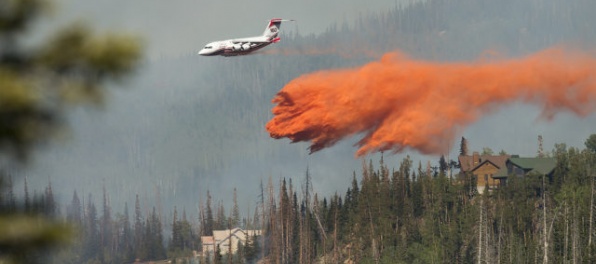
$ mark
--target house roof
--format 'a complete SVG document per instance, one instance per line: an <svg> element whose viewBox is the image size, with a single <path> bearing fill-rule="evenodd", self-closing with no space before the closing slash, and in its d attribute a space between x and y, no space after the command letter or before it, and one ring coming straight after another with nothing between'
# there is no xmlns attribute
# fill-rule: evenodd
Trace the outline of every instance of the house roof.
<svg viewBox="0 0 596 264"><path fill-rule="evenodd" d="M549 174L555 169L556 165L556 158L519 158L510 158L509 161L516 166L521 168L525 170L529 170L529 173L544 174L542 175Z"/></svg>
<svg viewBox="0 0 596 264"><path fill-rule="evenodd" d="M501 178L507 178L508 176L508 171L506 167L501 167L495 174L494 173L492 177L496 179Z"/></svg>
<svg viewBox="0 0 596 264"><path fill-rule="evenodd" d="M247 236L256 234L260 235L261 230L243 230L240 228L233 228L235 229L219 230L213 230L213 236L202 236L201 239L203 244L215 244L215 243L219 244L224 242L228 240L232 237L236 237L236 238L241 240L245 240Z"/></svg>
<svg viewBox="0 0 596 264"><path fill-rule="evenodd" d="M484 165L485 164L489 163L491 164L498 169L500 168L500 166L497 165L492 162L491 160L487 159L481 162L471 170L473 172ZM502 165L501 168L502 167L506 167Z"/></svg>
<svg viewBox="0 0 596 264"><path fill-rule="evenodd" d="M488 161L494 165L498 168L504 168L507 160L510 156L508 155L500 155L496 156L490 155L479 155L479 160L477 164L474 164L474 155L468 156L461 156L461 154L458 158L461 166L460 170L463 172L469 172L474 170L481 165L487 161Z"/></svg>
<svg viewBox="0 0 596 264"><path fill-rule="evenodd" d="M212 244L214 243L214 239L213 236L201 236L201 240L202 244Z"/></svg>

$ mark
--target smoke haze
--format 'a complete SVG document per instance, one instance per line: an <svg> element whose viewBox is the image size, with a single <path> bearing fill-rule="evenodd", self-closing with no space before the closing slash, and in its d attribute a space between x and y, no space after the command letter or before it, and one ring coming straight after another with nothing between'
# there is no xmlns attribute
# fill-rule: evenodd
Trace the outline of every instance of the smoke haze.
<svg viewBox="0 0 596 264"><path fill-rule="evenodd" d="M579 116L585 116L595 110L596 94L596 58L591 54L567 51L561 48L551 48L520 59L510 59L487 62L483 61L464 63L438 63L413 60L398 52L385 54L379 61L369 63L359 68L321 71L301 76L288 83L274 98L273 117L266 126L272 138L289 138L292 142L309 141L311 153L333 145L344 138L357 134L364 134L358 142L356 156L362 156L371 152L382 151L402 152L406 148L414 149L424 154L439 154L446 153L462 129L486 115L498 110L515 101L537 105L542 108L542 117L552 119L557 112L570 111Z"/></svg>

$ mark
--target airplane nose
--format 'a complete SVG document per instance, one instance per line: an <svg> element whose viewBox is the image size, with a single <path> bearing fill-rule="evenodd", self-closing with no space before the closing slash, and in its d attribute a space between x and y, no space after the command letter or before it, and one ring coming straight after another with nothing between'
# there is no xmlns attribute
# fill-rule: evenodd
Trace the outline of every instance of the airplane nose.
<svg viewBox="0 0 596 264"><path fill-rule="evenodd" d="M207 52L203 49L199 51L198 54L201 55L205 55L206 53Z"/></svg>

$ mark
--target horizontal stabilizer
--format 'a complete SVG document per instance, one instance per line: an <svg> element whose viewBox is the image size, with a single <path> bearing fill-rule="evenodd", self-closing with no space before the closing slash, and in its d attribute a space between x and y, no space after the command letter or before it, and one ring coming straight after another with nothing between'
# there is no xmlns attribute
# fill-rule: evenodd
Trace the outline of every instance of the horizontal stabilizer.
<svg viewBox="0 0 596 264"><path fill-rule="evenodd" d="M264 36L268 38L276 38L281 26L282 21L283 22L294 21L296 20L288 19L275 18L270 20L267 26L263 35Z"/></svg>

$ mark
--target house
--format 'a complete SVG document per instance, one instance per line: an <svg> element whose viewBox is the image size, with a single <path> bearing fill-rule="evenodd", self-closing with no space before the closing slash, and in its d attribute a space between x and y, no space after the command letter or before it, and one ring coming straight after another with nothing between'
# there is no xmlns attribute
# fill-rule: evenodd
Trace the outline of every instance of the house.
<svg viewBox="0 0 596 264"><path fill-rule="evenodd" d="M212 257L218 246L220 254L224 255L231 251L233 255L238 249L238 243L246 245L247 240L256 235L257 236L261 235L261 230L243 230L240 228L233 228L235 229L221 230L213 230L213 236L201 236L202 247L202 251L204 255L209 253Z"/></svg>
<svg viewBox="0 0 596 264"><path fill-rule="evenodd" d="M517 176L540 175L545 175L552 178L557 162L556 158L524 158L514 155L507 160L505 168L504 168L494 175L494 178L499 180L502 184L506 184L506 181L509 176Z"/></svg>
<svg viewBox="0 0 596 264"><path fill-rule="evenodd" d="M475 152L470 156L464 156L460 155L458 159L460 167L460 175L463 176L469 175L475 177L477 182L477 189L479 193L483 193L488 184L489 190L495 188L500 184L500 180L493 177L497 172L506 167L506 162L510 156L508 155L481 155Z"/></svg>

